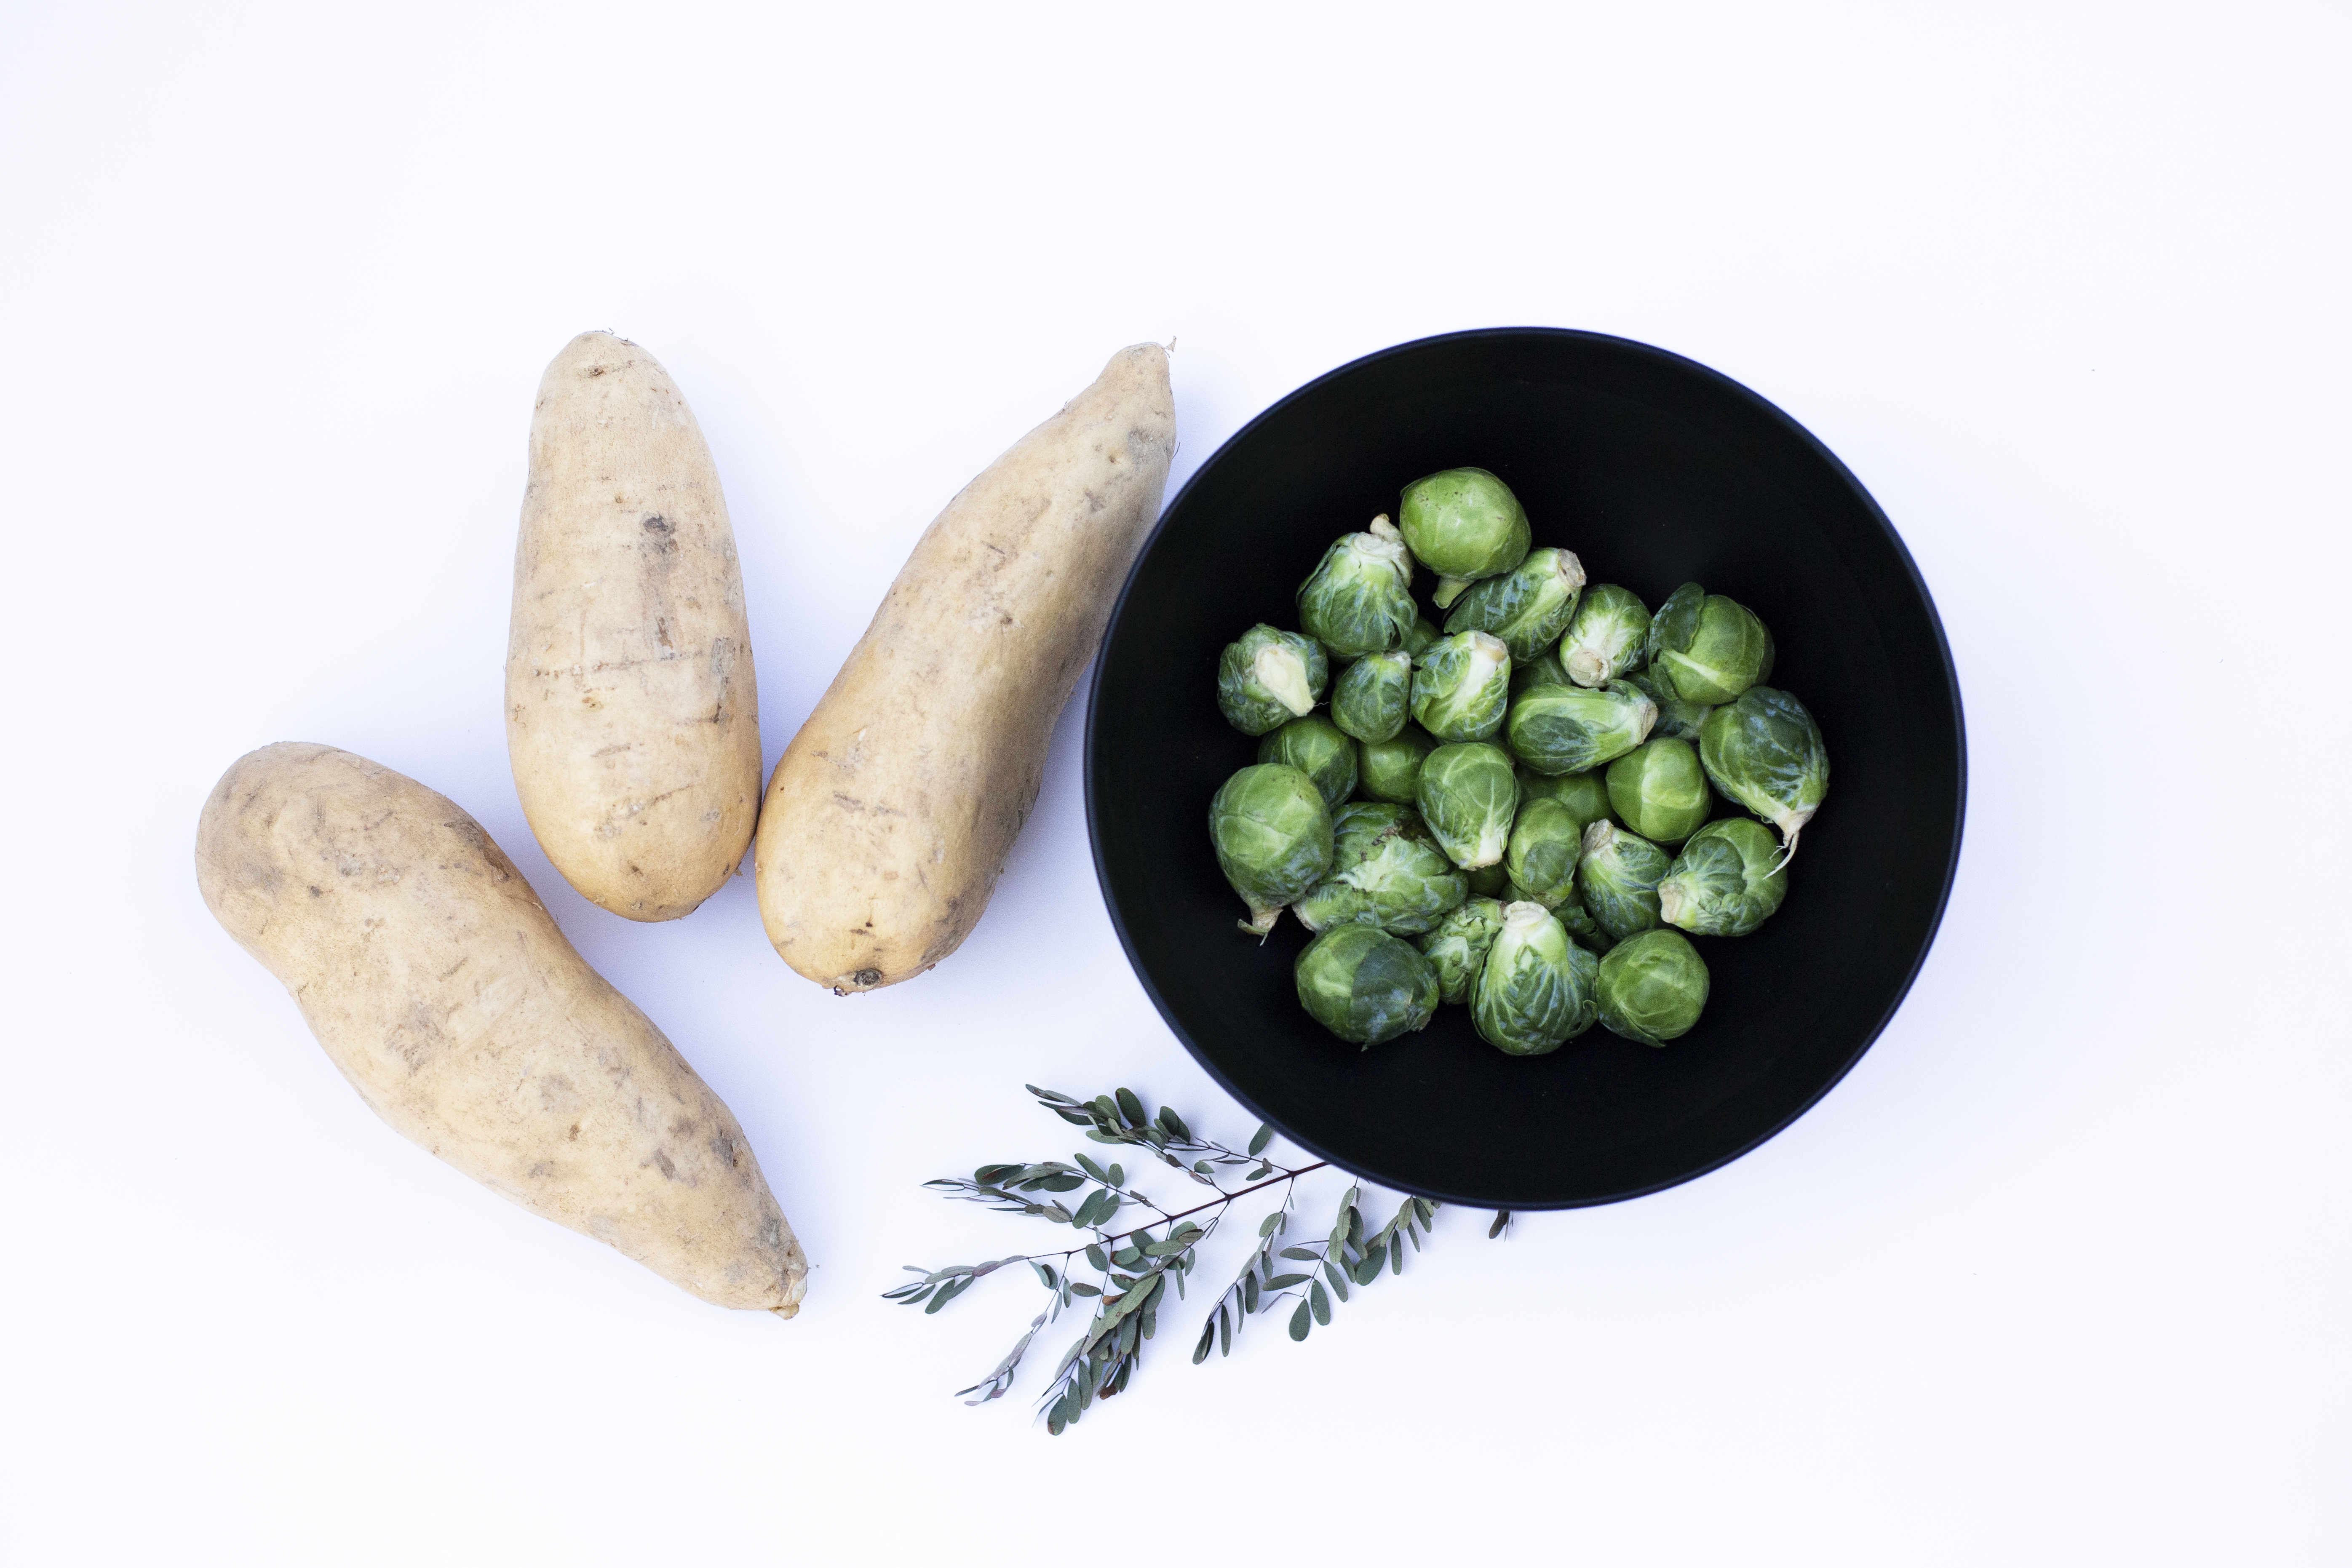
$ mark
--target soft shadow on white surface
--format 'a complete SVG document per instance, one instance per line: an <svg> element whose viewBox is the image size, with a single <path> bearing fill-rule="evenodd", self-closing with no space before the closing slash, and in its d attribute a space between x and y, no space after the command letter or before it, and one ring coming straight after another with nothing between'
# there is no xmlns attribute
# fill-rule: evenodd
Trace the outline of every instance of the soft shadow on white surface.
<svg viewBox="0 0 2352 1568"><path fill-rule="evenodd" d="M22 715L5 784L19 894L7 910L16 1266L5 1296L0 1540L22 1562L641 1562L683 1550L760 1560L1035 1562L1050 1531L1090 1540L1085 1502L1185 1511L1173 1548L1224 1551L1321 1520L1364 1562L1542 1555L1635 1563L2338 1562L2347 1550L2346 1052L2331 990L2345 934L2330 803L2347 761L2335 685L2347 504L2346 22L2322 8L1996 7L1934 20L1813 5L1623 16L1599 9L782 14L761 8L42 13L0 48L17 374L4 380ZM1582 326L1653 341L1738 376L1822 437L1886 507L1938 598L1963 680L1972 759L1968 848L1942 936L1903 1013L1849 1079L1784 1135L1717 1174L1636 1204L1526 1219L1500 1243L1469 1213L1303 1346L1254 1327L1229 1361L1186 1366L1198 1315L1170 1310L1133 1389L1054 1442L1027 1418L1039 1372L988 1409L956 1405L1036 1310L1016 1270L928 1318L879 1300L901 1268L1041 1248L1045 1229L920 1193L923 1178L1071 1146L1020 1088L1135 1089L1235 1138L1251 1130L1166 1032L1127 967L1093 884L1080 789L1081 700L1056 729L1043 795L985 920L932 975L845 999L794 977L764 942L748 873L686 921L642 928L587 906L551 872L520 816L497 710L525 435L539 371L574 331L608 326L650 347L687 391L720 465L744 562L771 764L940 507L1129 342L1175 338L1181 479L1267 402L1353 356L1426 332L1504 322ZM213 925L189 869L195 813L236 755L284 738L341 744L428 782L480 817L593 962L650 1013L738 1112L817 1268L796 1322L707 1309L610 1251L505 1205L383 1129L335 1073L278 986Z"/></svg>

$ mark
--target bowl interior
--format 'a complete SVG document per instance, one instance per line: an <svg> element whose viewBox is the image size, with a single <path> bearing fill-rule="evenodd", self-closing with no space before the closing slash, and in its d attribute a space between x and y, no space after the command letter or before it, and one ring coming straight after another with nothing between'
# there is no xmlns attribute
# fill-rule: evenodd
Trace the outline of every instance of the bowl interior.
<svg viewBox="0 0 2352 1568"><path fill-rule="evenodd" d="M1108 632L1092 692L1087 759L1089 820L1098 872L1114 921L1145 986L1179 1037L1232 1093L1304 1147L1383 1184L1451 1201L1531 1209L1616 1201L1686 1180L1739 1155L1799 1116L1859 1058L1898 1004L1934 935L1958 850L1965 764L1958 690L1933 604L1895 533L1853 477L1800 426L1736 383L1675 354L1594 333L1514 328L1425 340L1372 355L1325 376L1271 408L1211 457L1170 507L1134 569ZM1622 583L1654 606L1691 579L1754 608L1778 642L1772 684L1795 693L1818 718L1832 761L1830 795L1792 863L1790 897L1772 921L1746 939L1695 939L1712 972L1712 998L1698 1027L1664 1048L1642 1047L1597 1027L1546 1058L1512 1058L1479 1040L1465 1006L1444 1006L1426 1031L1364 1051L1324 1032L1297 1005L1291 967L1307 935L1287 916L1263 946L1234 929L1244 907L1219 873L1205 831L1209 799L1257 745L1224 723L1213 700L1222 647L1256 621L1296 628L1295 592L1332 539L1395 509L1402 486L1426 472L1465 464L1494 469L1524 501L1537 543L1575 550L1592 583Z"/></svg>

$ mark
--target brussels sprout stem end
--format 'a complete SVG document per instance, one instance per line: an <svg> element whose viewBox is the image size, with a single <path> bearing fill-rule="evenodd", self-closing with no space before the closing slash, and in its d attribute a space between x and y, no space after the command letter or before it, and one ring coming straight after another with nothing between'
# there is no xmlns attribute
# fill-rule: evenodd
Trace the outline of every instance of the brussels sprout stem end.
<svg viewBox="0 0 2352 1568"><path fill-rule="evenodd" d="M1472 585L1469 580L1441 576L1433 594L1434 605L1441 609L1449 608L1457 598Z"/></svg>
<svg viewBox="0 0 2352 1568"><path fill-rule="evenodd" d="M1276 924L1283 910L1281 906L1266 910L1253 910L1251 920L1236 922L1237 929L1248 934L1255 935L1263 942Z"/></svg>

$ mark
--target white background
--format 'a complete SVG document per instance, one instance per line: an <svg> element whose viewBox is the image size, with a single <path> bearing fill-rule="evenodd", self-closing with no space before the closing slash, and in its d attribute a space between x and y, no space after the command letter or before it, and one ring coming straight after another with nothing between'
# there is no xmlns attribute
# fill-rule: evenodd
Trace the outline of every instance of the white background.
<svg viewBox="0 0 2352 1568"><path fill-rule="evenodd" d="M1699 6L630 7L10 7L0 37L7 590L6 1283L0 1294L0 1548L18 1563L1015 1562L1293 1552L1364 1562L2342 1563L2347 1553L2351 1068L2343 994L2347 469L2347 22L2337 5ZM1043 1227L928 1196L924 1177L1070 1149L1020 1087L1135 1088L1233 1137L1251 1131L1159 1023L1111 936L1087 858L1075 703L1055 735L1042 801L977 934L936 973L876 996L835 1000L772 958L745 877L685 922L641 928L588 907L546 867L518 811L498 718L514 523L540 369L576 331L609 326L651 348L687 390L718 458L741 546L772 763L944 500L1129 342L1174 339L1181 479L1267 402L1350 357L1426 332L1507 322L1585 326L1661 343L1743 380L1819 433L1884 503L1938 597L1965 689L1972 768L1967 849L1944 931L1904 1011L1848 1080L1788 1132L1722 1173L1636 1204L1528 1218L1496 1244L1470 1212L1304 1345L1254 1330L1230 1362L1187 1365L1194 1313L1171 1311L1130 1393L1050 1440L1023 1398L958 1405L1036 1309L1009 1272L928 1319L878 1300L904 1264L977 1260L1044 1243ZM212 924L190 871L197 808L236 755L281 738L332 742L427 781L479 816L594 963L648 1010L740 1114L817 1269L798 1321L723 1312L482 1191L384 1130L336 1075L278 986Z"/></svg>

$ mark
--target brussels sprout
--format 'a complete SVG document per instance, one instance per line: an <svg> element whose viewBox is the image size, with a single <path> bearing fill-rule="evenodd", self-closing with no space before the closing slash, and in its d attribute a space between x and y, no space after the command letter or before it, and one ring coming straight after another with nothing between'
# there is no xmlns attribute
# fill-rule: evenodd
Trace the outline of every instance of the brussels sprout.
<svg viewBox="0 0 2352 1568"><path fill-rule="evenodd" d="M1252 919L1242 928L1262 936L1272 929L1282 910L1324 879L1333 858L1332 817L1314 783L1304 771L1286 763L1264 763L1240 769L1220 788L1210 805L1209 826L1221 869L1234 889L1249 904Z"/></svg>
<svg viewBox="0 0 2352 1568"><path fill-rule="evenodd" d="M1360 744L1359 786L1364 795L1379 801L1410 805L1417 800L1417 781L1424 759L1435 749L1437 742L1418 727L1408 723L1393 740Z"/></svg>
<svg viewBox="0 0 2352 1568"><path fill-rule="evenodd" d="M1335 810L1354 794L1358 781L1359 762L1356 743L1329 720L1314 715L1293 720L1260 739L1256 760L1261 763L1287 763L1302 770L1315 783L1328 807Z"/></svg>
<svg viewBox="0 0 2352 1568"><path fill-rule="evenodd" d="M1696 749L1686 741L1654 738L1608 766L1605 786L1615 818L1633 832L1659 844L1675 845L1692 835L1709 816L1715 804Z"/></svg>
<svg viewBox="0 0 2352 1568"><path fill-rule="evenodd" d="M1657 886L1671 868L1670 857L1654 844L1603 820L1587 826L1575 882L1583 905L1603 930L1619 942L1660 924Z"/></svg>
<svg viewBox="0 0 2352 1568"><path fill-rule="evenodd" d="M1550 910L1574 896L1574 877L1580 852L1583 825L1571 808L1553 799L1538 798L1525 800L1519 808L1507 850L1505 864L1512 885L1520 889L1526 899Z"/></svg>
<svg viewBox="0 0 2352 1568"><path fill-rule="evenodd" d="M1376 924L1394 934L1413 935L1429 931L1467 897L1465 875L1449 861L1412 807L1380 803L1354 801L1335 814L1334 849L1329 876L1293 907L1309 931L1354 921Z"/></svg>
<svg viewBox="0 0 2352 1568"><path fill-rule="evenodd" d="M1616 584L1596 584L1588 589L1560 640L1559 657L1571 679L1578 685L1597 689L1641 664L1652 618L1639 596Z"/></svg>
<svg viewBox="0 0 2352 1568"><path fill-rule="evenodd" d="M1507 645L1488 634L1475 631L1451 636L1433 645L1416 661L1412 680L1411 701L1412 718L1441 742L1484 740L1502 729L1509 695L1510 656Z"/></svg>
<svg viewBox="0 0 2352 1568"><path fill-rule="evenodd" d="M1570 686L1537 688L1524 693L1509 705L1507 736L1511 752L1531 771L1554 775L1590 770L1634 749L1645 740L1656 715L1655 704L1631 686L1619 680L1597 690Z"/></svg>
<svg viewBox="0 0 2352 1568"><path fill-rule="evenodd" d="M1726 703L1770 674L1773 643L1762 622L1744 606L1721 595L1704 595L1696 584L1685 584L1671 595L1652 623L1645 647L1646 660L1683 700L1707 705Z"/></svg>
<svg viewBox="0 0 2352 1568"><path fill-rule="evenodd" d="M1518 787L1507 755L1498 747L1485 742L1440 745L1423 761L1417 782L1416 797L1422 816L1450 859L1467 871L1496 864L1503 859L1518 804Z"/></svg>
<svg viewBox="0 0 2352 1568"><path fill-rule="evenodd" d="M1556 649L1547 649L1523 663L1515 657L1511 679L1511 697L1515 700L1527 691L1543 686L1568 687L1573 686L1559 658Z"/></svg>
<svg viewBox="0 0 2352 1568"><path fill-rule="evenodd" d="M1391 741L1405 726L1413 670L1412 656L1401 648L1366 655L1349 666L1337 681L1331 700L1331 720L1339 729L1360 742Z"/></svg>
<svg viewBox="0 0 2352 1568"><path fill-rule="evenodd" d="M1501 925L1473 987L1471 1001L1474 1024L1481 1037L1507 1054L1529 1056L1546 1054L1591 1026L1597 1014L1592 994L1599 966L1593 956L1572 942L1561 922L1538 903L1519 900L1506 907Z"/></svg>
<svg viewBox="0 0 2352 1568"><path fill-rule="evenodd" d="M1584 906L1580 896L1571 889L1570 896L1553 908L1552 912L1577 942L1596 954L1605 954L1613 947L1615 939L1599 924Z"/></svg>
<svg viewBox="0 0 2352 1568"><path fill-rule="evenodd" d="M1402 646L1406 653L1415 658L1441 637L1440 629L1425 617L1417 616L1413 625L1405 634Z"/></svg>
<svg viewBox="0 0 2352 1568"><path fill-rule="evenodd" d="M1794 853L1800 831L1813 817L1826 795L1830 766L1821 731L1811 715L1791 694L1759 685L1710 713L1702 731L1699 750L1704 769L1718 792L1779 828L1782 838L1782 862Z"/></svg>
<svg viewBox="0 0 2352 1568"><path fill-rule="evenodd" d="M1645 667L1625 675L1624 680L1653 700L1659 711L1651 735L1696 742L1705 719L1711 709L1706 704L1684 701L1658 667Z"/></svg>
<svg viewBox="0 0 2352 1568"><path fill-rule="evenodd" d="M1297 592L1297 600L1302 628L1335 656L1347 658L1398 647L1419 616L1409 590L1411 561L1402 542L1373 532L1346 534L1333 543Z"/></svg>
<svg viewBox="0 0 2352 1568"><path fill-rule="evenodd" d="M1447 633L1484 630L1504 640L1514 660L1533 658L1557 643L1577 612L1585 573L1573 552L1547 547L1531 552L1515 569L1476 583L1459 598L1444 623Z"/></svg>
<svg viewBox="0 0 2352 1568"><path fill-rule="evenodd" d="M1504 919L1504 905L1491 897L1473 898L1444 917L1437 927L1419 940L1418 945L1436 973L1442 1002L1465 1003Z"/></svg>
<svg viewBox="0 0 2352 1568"><path fill-rule="evenodd" d="M1780 907L1787 893L1787 874L1769 830L1749 817L1733 817L1706 825L1685 843L1658 889L1661 917L1666 923L1701 935L1742 936L1753 931Z"/></svg>
<svg viewBox="0 0 2352 1568"><path fill-rule="evenodd" d="M1321 933L1300 952L1294 972L1297 992L1303 1007L1329 1031L1344 1039L1368 1047L1425 1026L1439 1002L1438 979L1431 963L1412 945L1369 924L1338 924Z"/></svg>
<svg viewBox="0 0 2352 1568"><path fill-rule="evenodd" d="M1523 770L1519 775L1523 803L1537 798L1552 799L1568 807L1575 816L1579 836L1591 822L1605 818L1615 820L1601 772L1592 771L1559 775L1547 775Z"/></svg>
<svg viewBox="0 0 2352 1568"><path fill-rule="evenodd" d="M1472 898L1500 898L1508 886L1508 873L1504 864L1498 862L1493 865L1464 871L1468 893Z"/></svg>
<svg viewBox="0 0 2352 1568"><path fill-rule="evenodd" d="M1261 624L1224 648L1219 667L1218 703L1228 722L1247 734L1263 735L1294 718L1307 715L1323 697L1328 679L1328 658L1323 648L1311 638Z"/></svg>
<svg viewBox="0 0 2352 1568"><path fill-rule="evenodd" d="M1520 503L1500 479L1484 468L1464 468L1431 474L1404 487L1398 521L1404 541L1416 559L1440 574L1434 596L1438 608L1448 608L1473 581L1497 575L1517 567L1529 552L1530 527Z"/></svg>
<svg viewBox="0 0 2352 1568"><path fill-rule="evenodd" d="M1612 1032L1643 1044L1657 1047L1689 1031L1698 1021L1709 992L1709 974L1702 959L1687 939L1676 931L1656 929L1622 942L1600 961L1595 990L1600 1021Z"/></svg>

